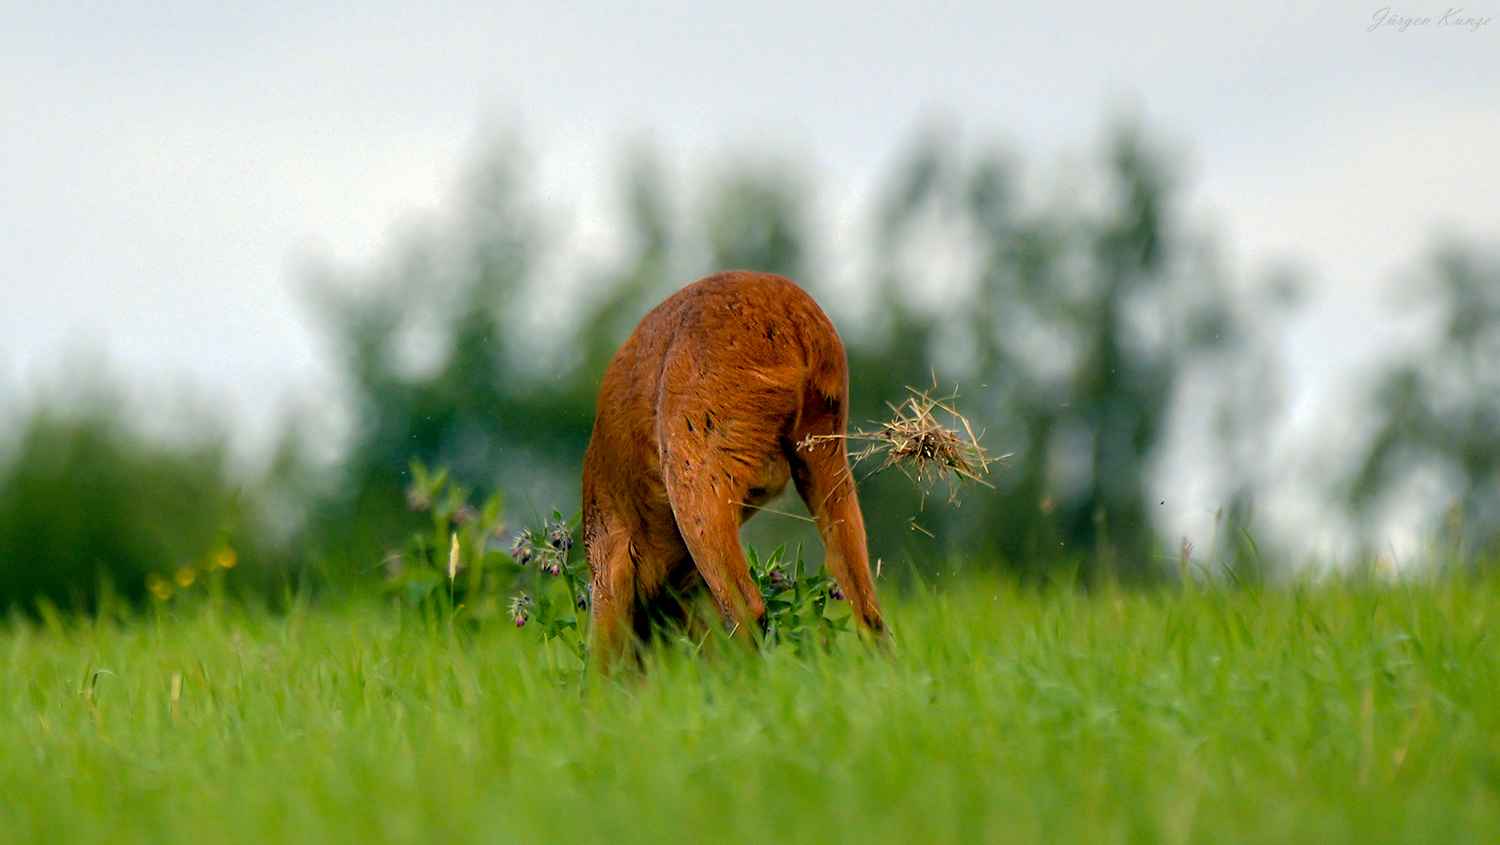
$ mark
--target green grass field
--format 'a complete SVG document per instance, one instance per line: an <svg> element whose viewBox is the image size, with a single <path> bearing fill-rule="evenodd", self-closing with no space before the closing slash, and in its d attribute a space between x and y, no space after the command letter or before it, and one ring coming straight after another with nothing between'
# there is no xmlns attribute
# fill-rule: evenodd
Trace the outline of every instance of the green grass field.
<svg viewBox="0 0 1500 845"><path fill-rule="evenodd" d="M543 648L532 630L499 625L460 631L376 603L273 614L202 605L121 623L0 623L0 841L49 843L290 842L728 842L1391 843L1500 841L1500 669L1493 629L1500 621L1500 587L1491 582L1399 584L1336 583L1255 591L1039 591L976 582L916 598L886 597L897 645L890 654L869 654L852 636L826 654L663 654L642 678L586 680L560 648Z"/></svg>

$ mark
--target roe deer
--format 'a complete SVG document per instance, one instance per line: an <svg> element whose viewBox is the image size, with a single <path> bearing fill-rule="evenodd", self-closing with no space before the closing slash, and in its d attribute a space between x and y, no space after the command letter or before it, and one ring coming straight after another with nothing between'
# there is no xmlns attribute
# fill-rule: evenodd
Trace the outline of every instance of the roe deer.
<svg viewBox="0 0 1500 845"><path fill-rule="evenodd" d="M615 356L604 374L583 473L583 534L592 581L591 644L597 665L608 669L636 642L648 639L653 614L685 619L691 611L681 600L705 583L732 630L760 630L766 609L739 545L739 526L792 481L810 511L826 549L826 566L851 604L856 621L868 633L883 634L884 626L871 579L863 520L842 437L798 447L809 435L843 435L848 422L848 373L844 348L831 322L808 294L784 277L732 271L710 276L683 288L649 312Z"/></svg>

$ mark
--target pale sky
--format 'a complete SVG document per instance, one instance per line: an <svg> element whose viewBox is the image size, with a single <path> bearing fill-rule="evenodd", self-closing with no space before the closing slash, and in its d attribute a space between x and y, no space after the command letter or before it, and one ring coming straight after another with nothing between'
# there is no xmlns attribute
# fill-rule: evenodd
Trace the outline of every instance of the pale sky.
<svg viewBox="0 0 1500 845"><path fill-rule="evenodd" d="M315 383L324 361L290 268L311 253L367 267L401 228L461 193L463 168L489 127L515 122L539 160L547 197L585 236L608 197L624 140L645 133L676 159L705 160L728 145L782 147L810 162L837 215L870 213L869 195L925 120L938 116L972 140L1001 139L1032 162L1089 154L1112 110L1129 103L1160 135L1188 152L1192 204L1223 245L1230 269L1242 280L1288 262L1315 284L1287 348L1295 385L1292 442L1336 413L1337 394L1352 368L1400 343L1390 318L1395 287L1440 230L1500 238L1500 0L1463 7L1415 1L1384 13L1416 23L1372 28L1385 2L1127 3L652 2L24 3L3 0L0 20L0 399L17 395L76 350L102 354L128 373L190 380L219 395L248 425L262 425L284 396ZM1459 27L1443 22L1446 17L1496 21Z"/></svg>

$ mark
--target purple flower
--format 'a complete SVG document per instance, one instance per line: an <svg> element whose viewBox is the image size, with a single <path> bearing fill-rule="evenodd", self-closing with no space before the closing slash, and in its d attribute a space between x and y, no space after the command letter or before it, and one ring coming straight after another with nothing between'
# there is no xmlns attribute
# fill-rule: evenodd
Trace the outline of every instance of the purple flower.
<svg viewBox="0 0 1500 845"><path fill-rule="evenodd" d="M524 626L528 620L530 611L534 605L534 601L524 593L519 593L512 598L507 611L517 628Z"/></svg>
<svg viewBox="0 0 1500 845"><path fill-rule="evenodd" d="M518 565L524 566L531 562L534 556L529 532L521 532L516 538L512 546L511 555Z"/></svg>

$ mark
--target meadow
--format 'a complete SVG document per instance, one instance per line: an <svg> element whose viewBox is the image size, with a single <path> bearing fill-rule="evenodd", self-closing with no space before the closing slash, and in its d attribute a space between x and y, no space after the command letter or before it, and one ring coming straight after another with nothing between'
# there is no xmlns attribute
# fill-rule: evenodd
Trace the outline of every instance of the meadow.
<svg viewBox="0 0 1500 845"><path fill-rule="evenodd" d="M1043 589L979 579L886 597L896 645L882 654L845 635L825 649L695 654L681 647L658 651L643 674L602 680L582 672L566 648L504 622L458 625L374 600L301 606L275 613L212 600L93 620L0 621L0 841L49 843L387 842L1336 843L1496 842L1500 837L1500 666L1491 630L1500 620L1500 583L1452 578L1401 583L1337 579L1269 588Z"/></svg>

